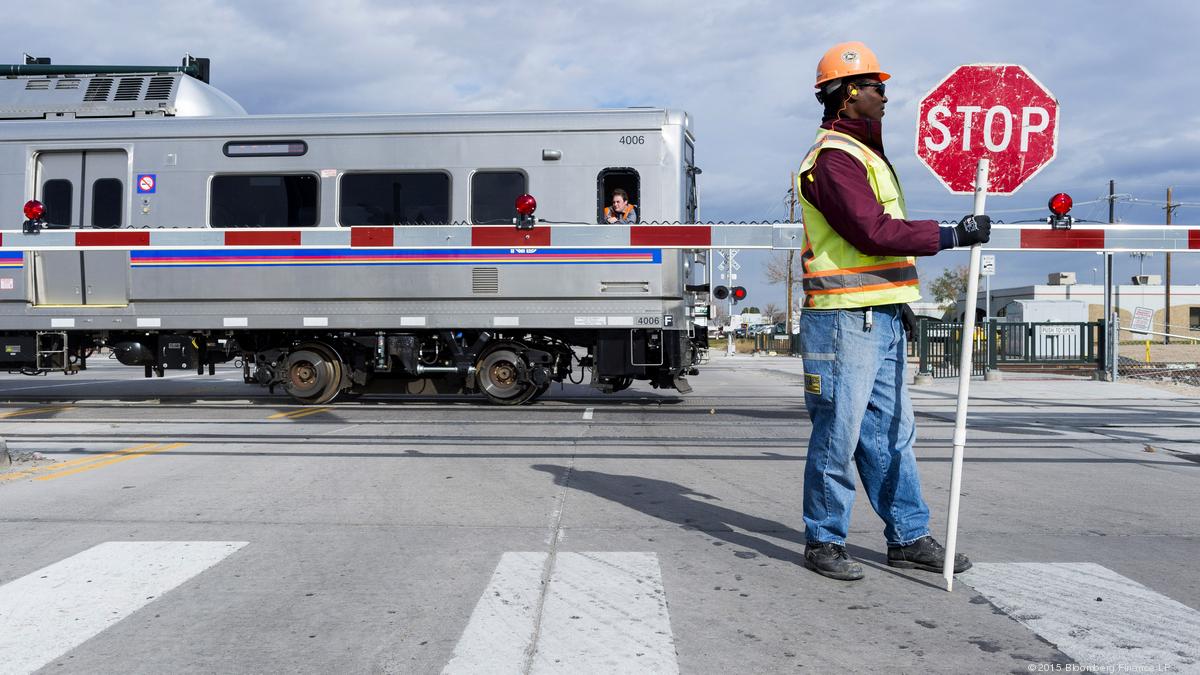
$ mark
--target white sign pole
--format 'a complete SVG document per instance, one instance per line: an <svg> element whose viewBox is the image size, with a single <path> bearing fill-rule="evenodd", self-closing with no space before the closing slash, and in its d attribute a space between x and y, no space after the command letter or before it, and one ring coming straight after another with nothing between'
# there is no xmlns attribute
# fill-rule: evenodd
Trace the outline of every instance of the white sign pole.
<svg viewBox="0 0 1200 675"><path fill-rule="evenodd" d="M966 438L966 422L968 406L968 396L971 374L979 273L981 261L981 244L976 244L971 247L961 345L960 371L954 436L951 481L946 540L946 554L943 571L947 591L952 591L954 559L956 546L963 457ZM975 180L973 215L984 215L988 183L989 161L986 157L978 161Z"/></svg>

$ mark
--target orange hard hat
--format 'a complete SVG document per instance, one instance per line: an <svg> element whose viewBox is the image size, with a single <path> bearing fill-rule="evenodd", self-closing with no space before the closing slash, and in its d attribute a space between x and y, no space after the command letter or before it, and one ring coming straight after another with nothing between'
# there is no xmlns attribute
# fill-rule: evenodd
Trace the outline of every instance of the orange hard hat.
<svg viewBox="0 0 1200 675"><path fill-rule="evenodd" d="M878 74L880 81L888 80L891 76L882 70L874 53L864 43L855 41L839 43L826 52L817 65L815 87L820 88L824 83L854 75Z"/></svg>

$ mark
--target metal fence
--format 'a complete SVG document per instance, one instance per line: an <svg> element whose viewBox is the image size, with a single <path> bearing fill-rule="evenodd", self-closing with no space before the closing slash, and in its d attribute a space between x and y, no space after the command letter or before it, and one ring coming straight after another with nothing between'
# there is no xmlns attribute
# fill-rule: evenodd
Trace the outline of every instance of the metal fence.
<svg viewBox="0 0 1200 675"><path fill-rule="evenodd" d="M981 375L1004 366L1060 366L1099 365L1102 361L1102 347L1103 323L1031 322L1008 322L993 320L977 324L972 342L972 375ZM919 372L935 378L957 377L959 373L963 324L924 319L919 324L916 345Z"/></svg>
<svg viewBox="0 0 1200 675"><path fill-rule="evenodd" d="M1120 328L1119 343L1117 348L1119 377L1200 386L1200 336L1193 337L1176 328L1174 332L1169 332L1167 326L1153 326L1153 333L1135 333L1125 327Z"/></svg>

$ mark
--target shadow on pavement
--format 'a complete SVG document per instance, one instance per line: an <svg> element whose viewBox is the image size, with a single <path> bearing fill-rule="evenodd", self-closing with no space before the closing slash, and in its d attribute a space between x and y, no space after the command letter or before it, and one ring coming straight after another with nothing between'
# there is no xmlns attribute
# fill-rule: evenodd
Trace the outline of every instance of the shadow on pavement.
<svg viewBox="0 0 1200 675"><path fill-rule="evenodd" d="M633 475L624 475L574 469L552 464L535 464L530 468L550 474L557 485L587 492L665 521L675 523L685 530L696 530L747 550L733 552L739 558L752 558L759 554L787 563L803 566L804 533L777 521L754 516L721 505L719 497L695 491L685 485ZM848 543L847 551L864 565L914 583L941 589L939 578L930 575L929 580L901 572L888 567L885 553ZM777 544L755 535L763 535L795 545L795 549Z"/></svg>

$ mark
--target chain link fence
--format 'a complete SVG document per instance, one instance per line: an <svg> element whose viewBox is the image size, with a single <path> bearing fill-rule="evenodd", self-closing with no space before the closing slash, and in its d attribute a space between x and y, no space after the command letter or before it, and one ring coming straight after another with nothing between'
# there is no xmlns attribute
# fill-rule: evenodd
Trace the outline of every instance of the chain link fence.
<svg viewBox="0 0 1200 675"><path fill-rule="evenodd" d="M1120 328L1117 365L1119 377L1166 382L1200 387L1200 325L1170 325L1156 323L1151 325L1151 333L1135 333L1126 324Z"/></svg>

